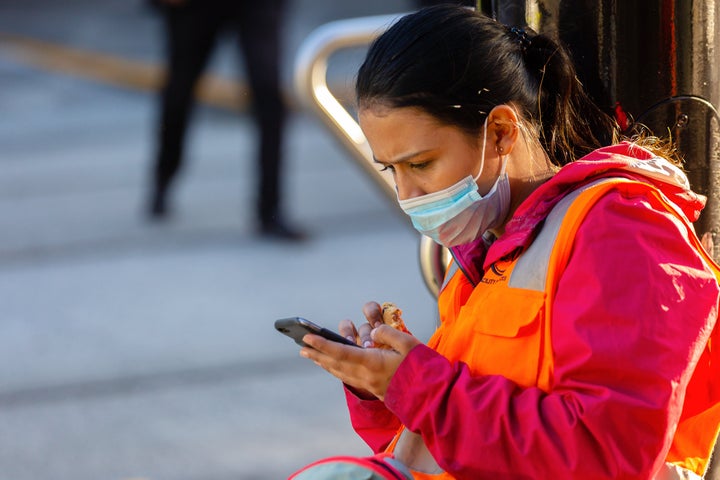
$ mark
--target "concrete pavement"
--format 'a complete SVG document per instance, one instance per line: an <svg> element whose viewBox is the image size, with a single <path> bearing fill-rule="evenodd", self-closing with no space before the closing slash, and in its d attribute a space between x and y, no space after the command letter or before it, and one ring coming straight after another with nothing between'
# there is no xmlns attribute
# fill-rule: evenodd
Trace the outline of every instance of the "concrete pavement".
<svg viewBox="0 0 720 480"><path fill-rule="evenodd" d="M147 224L141 214L152 138L155 99L152 93L52 71L27 61L0 39L0 312L0 480L125 479L179 480L276 479L313 460L327 455L369 453L349 428L339 383L298 356L296 346L271 328L274 318L299 314L332 327L342 318L360 319L360 307L368 299L393 300L403 308L410 327L423 339L429 336L435 319L434 302L422 284L416 259L417 237L313 116L297 111L291 121L286 145L288 204L293 218L312 233L311 241L298 245L262 241L253 234L251 216L255 130L248 116L200 107L193 127L187 167L177 189L176 216L165 225ZM152 40L156 19L138 3L123 0L59 2L6 0L0 4L0 31L152 64L160 51ZM297 0L288 30L288 45L294 45L315 26L335 18L406 10L406 2L344 2ZM234 61L218 58L211 71L223 75Z"/></svg>

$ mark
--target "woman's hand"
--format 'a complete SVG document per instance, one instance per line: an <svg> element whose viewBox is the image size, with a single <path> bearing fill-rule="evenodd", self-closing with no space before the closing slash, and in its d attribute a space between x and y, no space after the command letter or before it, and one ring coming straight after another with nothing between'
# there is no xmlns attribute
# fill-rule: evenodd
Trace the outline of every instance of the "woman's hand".
<svg viewBox="0 0 720 480"><path fill-rule="evenodd" d="M373 346L371 335L372 329L383 324L382 315L382 307L376 302L368 302L363 307L363 313L366 318L367 322L356 328L354 324L349 320L342 320L339 325L339 333L350 340L365 348Z"/></svg>
<svg viewBox="0 0 720 480"><path fill-rule="evenodd" d="M382 323L380 306L375 301L365 305L363 310L368 322L357 328L348 320L341 322L339 330L342 335L354 339L356 334L361 338L358 343L367 348L357 348L336 343L311 334L305 335L303 341L312 348L303 348L300 352L301 356L310 359L343 382L361 391L368 392L383 401L390 382L400 364L411 350L421 342L413 336L394 329ZM378 344L388 345L391 349L369 348Z"/></svg>

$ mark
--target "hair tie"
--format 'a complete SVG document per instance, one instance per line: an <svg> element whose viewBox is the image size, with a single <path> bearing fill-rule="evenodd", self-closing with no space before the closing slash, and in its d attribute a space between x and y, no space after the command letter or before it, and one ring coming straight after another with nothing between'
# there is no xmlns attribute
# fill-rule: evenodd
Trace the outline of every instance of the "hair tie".
<svg viewBox="0 0 720 480"><path fill-rule="evenodd" d="M518 27L513 27L509 30L515 37L516 41L520 44L522 52L525 53L529 47L531 43L531 38L527 33L524 28Z"/></svg>

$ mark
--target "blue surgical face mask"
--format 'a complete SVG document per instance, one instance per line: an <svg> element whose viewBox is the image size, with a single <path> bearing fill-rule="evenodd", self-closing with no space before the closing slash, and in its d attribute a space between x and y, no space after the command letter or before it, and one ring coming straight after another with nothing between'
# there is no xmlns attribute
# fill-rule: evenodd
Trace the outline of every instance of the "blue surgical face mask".
<svg viewBox="0 0 720 480"><path fill-rule="evenodd" d="M487 118L485 119L480 170L476 176L469 175L455 184L443 190L405 200L399 200L400 207L409 215L415 228L422 234L431 238L437 243L447 247L451 247L471 242L477 239L488 230L501 224L507 216L510 208L510 189L509 180L505 170L507 157L503 157L500 175L488 193L483 196L478 193L477 180L483 171L487 130Z"/></svg>

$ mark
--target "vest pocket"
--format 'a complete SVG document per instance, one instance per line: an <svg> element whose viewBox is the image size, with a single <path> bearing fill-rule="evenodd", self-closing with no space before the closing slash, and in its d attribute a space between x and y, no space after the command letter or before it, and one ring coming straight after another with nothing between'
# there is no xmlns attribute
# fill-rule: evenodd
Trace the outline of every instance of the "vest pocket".
<svg viewBox="0 0 720 480"><path fill-rule="evenodd" d="M470 315L475 318L473 330L479 333L499 337L510 338L521 337L532 334L536 329L536 324L542 321L542 315L545 293L536 291L511 288L503 288L499 289L493 289L485 295L483 301L473 305L466 305L464 314Z"/></svg>
<svg viewBox="0 0 720 480"><path fill-rule="evenodd" d="M453 329L459 338L465 345L458 360L466 361L475 375L499 374L506 377L522 386L533 386L537 384L539 366L541 362L544 328L544 292L512 288L504 286L483 288L483 295L469 301L460 312L457 325ZM457 352L461 345L455 345L453 349Z"/></svg>

